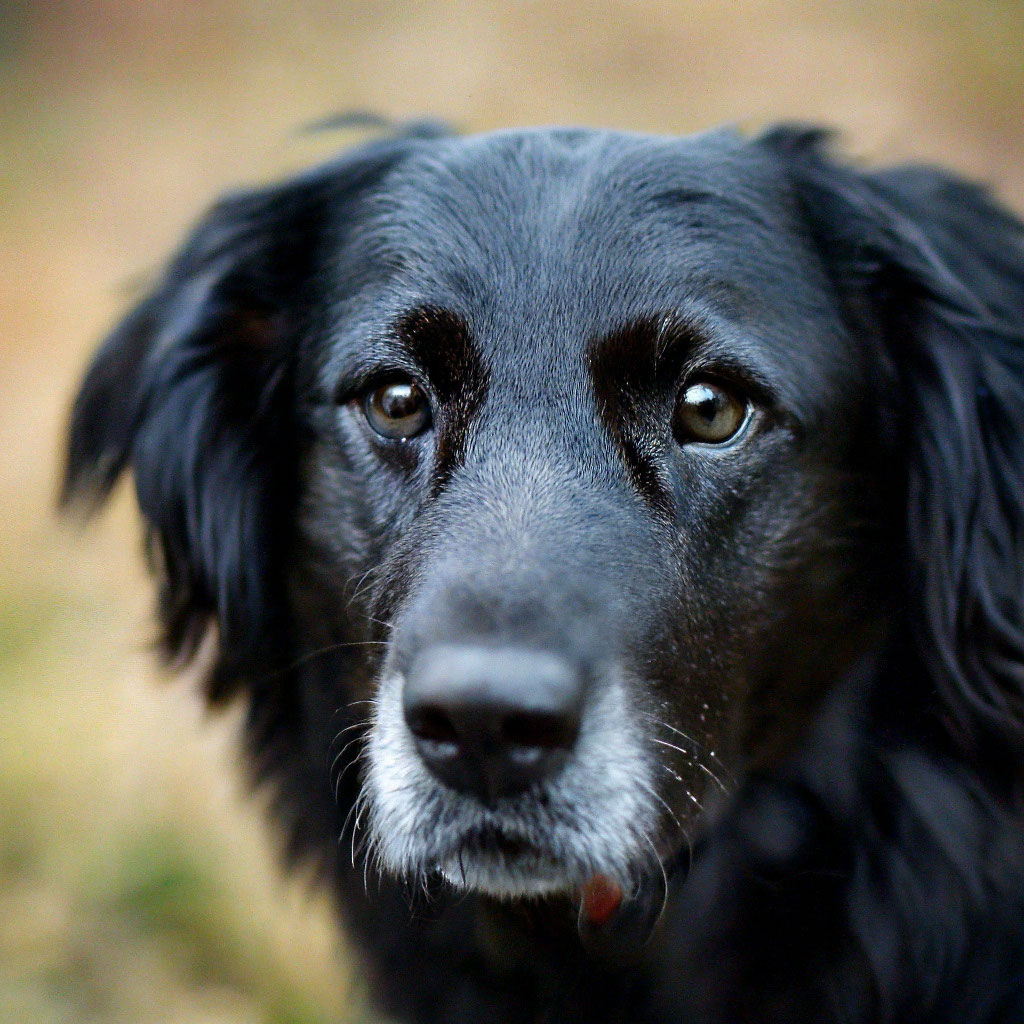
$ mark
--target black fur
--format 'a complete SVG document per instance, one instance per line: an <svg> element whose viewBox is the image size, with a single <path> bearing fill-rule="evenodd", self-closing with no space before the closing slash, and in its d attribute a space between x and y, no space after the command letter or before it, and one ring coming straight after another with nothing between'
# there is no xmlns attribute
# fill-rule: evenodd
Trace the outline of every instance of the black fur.
<svg viewBox="0 0 1024 1024"><path fill-rule="evenodd" d="M260 777L272 783L293 853L318 863L363 951L379 1005L400 1019L421 1022L891 1022L1009 1024L1024 1019L1024 227L975 186L928 167L863 172L832 158L819 131L782 127L750 141L723 131L681 141L575 130L542 130L460 139L423 124L355 150L292 181L226 198L203 219L157 284L100 349L73 410L65 499L103 500L123 470L132 469L161 591L159 612L169 656L183 662L216 630L209 698L247 700L249 749ZM382 665L401 669L427 643L470 637L553 646L591 666L626 665L632 727L644 736L662 800L680 820L665 911L649 943L597 953L579 943L572 895L507 902L450 892L429 873L371 881L360 791L370 704ZM727 455L693 452L670 432L675 394L696 373L746 394L758 412L745 436ZM359 422L358 397L396 373L419 379L433 401L434 429L402 445L384 444ZM698 739L689 760L670 744L678 729Z"/></svg>

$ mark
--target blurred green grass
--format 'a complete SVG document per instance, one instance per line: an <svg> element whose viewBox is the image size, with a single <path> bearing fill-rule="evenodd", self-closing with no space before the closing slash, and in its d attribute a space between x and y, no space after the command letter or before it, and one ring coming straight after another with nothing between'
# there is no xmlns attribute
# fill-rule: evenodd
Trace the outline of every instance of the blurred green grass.
<svg viewBox="0 0 1024 1024"><path fill-rule="evenodd" d="M32 810L4 803L1 811L10 834L0 851L5 897L21 904L23 914L0 930L0 1004L6 1021L37 1020L37 1012L26 1013L28 1006L48 1011L38 1019L80 1021L137 1020L146 1013L149 996L138 1005L124 981L142 973L150 984L168 990L206 994L205 1001L259 1006L253 1017L271 1024L324 1024L334 1018L294 981L281 973L224 893L213 850L198 850L179 833L157 823L139 834L123 837L112 851L102 844L79 851L81 861L65 879L61 893L47 893L46 877L34 869L45 862L45 833ZM167 1008L180 1012L171 998Z"/></svg>
<svg viewBox="0 0 1024 1024"><path fill-rule="evenodd" d="M362 999L345 981L326 906L295 884L289 901L274 880L274 854L225 741L215 757L156 730L133 693L92 684L97 672L87 655L69 657L103 622L107 612L99 602L26 587L0 590L0 932L0 1022L253 1021L262 1024L314 1024L361 1019ZM215 803L223 829L210 825L208 800L181 793L175 757L192 757L185 775L197 770L196 754L236 784ZM171 692L150 691L150 711L160 714ZM254 911L249 897L254 880L269 904ZM277 914L289 915L302 940L280 930ZM154 772L154 799L139 798L149 783L133 773ZM146 658L145 650L126 645L128 662ZM226 721L213 724L226 735L236 727ZM139 745L145 753L141 764L130 764Z"/></svg>
<svg viewBox="0 0 1024 1024"><path fill-rule="evenodd" d="M55 520L53 502L66 404L91 348L126 304L125 285L159 265L191 219L223 188L296 168L345 142L345 137L295 138L296 127L332 111L367 107L400 117L430 113L474 131L516 123L579 122L665 132L689 131L726 120L751 125L782 117L836 123L861 157L936 159L998 185L1005 197L1024 205L1024 5L1017 0L836 0L620 0L331 3L319 0L298 7L275 0L15 0L0 10L0 392L0 1023L69 1022L92 1024L307 1024L372 1019L352 953L339 942L327 900L278 870L275 832L249 794L235 751L238 712L211 718L202 711L189 680L162 685L148 655L149 590L138 559L138 523L124 490L103 520L84 536Z"/></svg>

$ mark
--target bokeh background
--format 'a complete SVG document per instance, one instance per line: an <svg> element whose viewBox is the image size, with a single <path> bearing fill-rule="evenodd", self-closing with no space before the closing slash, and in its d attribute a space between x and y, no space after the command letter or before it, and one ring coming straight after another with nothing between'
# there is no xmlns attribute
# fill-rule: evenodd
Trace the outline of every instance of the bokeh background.
<svg viewBox="0 0 1024 1024"><path fill-rule="evenodd" d="M726 120L750 128L779 117L824 121L843 129L849 151L866 160L920 158L940 161L991 183L1018 210L1024 205L1024 5L1020 0L844 0L811 4L788 0L652 0L291 3L271 0L5 0L0 12L0 1022L307 1024L372 1020L353 954L336 934L323 896L277 870L275 838L232 753L238 715L207 716L186 680L161 680L150 659L149 593L138 555L138 525L125 487L109 513L86 534L56 521L53 506L66 404L92 348L202 208L223 188L288 172L353 140L343 135L299 136L297 127L331 112L364 107L399 117L435 113L470 131L521 123L582 123L663 132L687 132Z"/></svg>

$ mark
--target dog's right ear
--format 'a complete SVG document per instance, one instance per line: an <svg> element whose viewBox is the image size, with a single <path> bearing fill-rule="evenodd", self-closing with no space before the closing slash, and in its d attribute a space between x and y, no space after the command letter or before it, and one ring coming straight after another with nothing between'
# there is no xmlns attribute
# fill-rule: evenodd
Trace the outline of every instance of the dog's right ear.
<svg viewBox="0 0 1024 1024"><path fill-rule="evenodd" d="M904 470L904 602L916 646L929 675L928 710L976 770L984 765L1020 786L1024 755L1024 223L1002 208L982 189L944 171L914 165L867 173L830 158L820 132L782 127L761 140L783 159L823 260L840 294L854 300L848 312L859 323L868 309L884 354L874 356L878 377L897 375L902 402L904 446L892 461Z"/></svg>
<svg viewBox="0 0 1024 1024"><path fill-rule="evenodd" d="M215 205L194 230L154 287L104 342L87 373L72 411L62 504L97 508L126 468L132 469L160 587L160 615L167 655L180 661L191 656L210 625L216 625L220 655L209 684L211 698L226 697L246 675L246 666L267 665L267 645L276 645L282 611L283 561L296 494L298 453L292 378L298 338L307 329L326 232L337 242L344 234L358 197L407 151L415 130L355 149L338 160L281 184L231 195Z"/></svg>

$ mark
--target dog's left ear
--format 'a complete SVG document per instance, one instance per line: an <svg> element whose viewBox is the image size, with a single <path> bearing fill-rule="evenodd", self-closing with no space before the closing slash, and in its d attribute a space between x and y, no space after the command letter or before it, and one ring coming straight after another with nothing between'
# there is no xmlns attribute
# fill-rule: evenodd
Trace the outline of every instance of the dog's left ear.
<svg viewBox="0 0 1024 1024"><path fill-rule="evenodd" d="M279 184L235 193L219 201L198 223L156 283L102 345L86 375L71 415L63 501L100 505L124 470L131 469L160 588L159 612L166 655L179 663L189 660L210 627L216 627L218 653L207 687L213 701L226 697L253 671L266 675L277 659L286 658L283 592L299 474L297 354L319 311L317 297L325 293L323 255L349 232L358 201L408 149L413 131L364 145L323 166Z"/></svg>
<svg viewBox="0 0 1024 1024"><path fill-rule="evenodd" d="M165 656L181 664L191 658L210 623L217 626L220 653L208 685L211 698L225 697L233 687L237 666L270 631L274 603L266 589L275 576L274 561L295 458L289 402L291 364L298 330L293 304L309 268L318 198L315 189L271 187L227 195L205 215L152 289L107 338L89 368L72 411L63 499L93 509L104 500L123 470L131 469L147 532L147 543L160 588L159 608Z"/></svg>
<svg viewBox="0 0 1024 1024"><path fill-rule="evenodd" d="M1024 757L1024 226L976 186L932 168L913 166L863 173L829 159L821 132L783 128L768 132L760 142L781 156L838 292L874 312L905 403L907 604L938 700L938 712L952 738L976 764L998 766L1019 780Z"/></svg>

